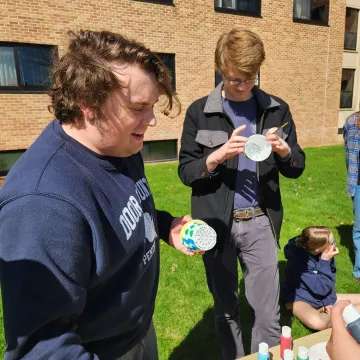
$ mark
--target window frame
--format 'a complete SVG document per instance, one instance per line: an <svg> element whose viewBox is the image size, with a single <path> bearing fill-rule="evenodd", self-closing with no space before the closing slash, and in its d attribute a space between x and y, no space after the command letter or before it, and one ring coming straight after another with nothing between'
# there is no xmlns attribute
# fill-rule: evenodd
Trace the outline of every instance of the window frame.
<svg viewBox="0 0 360 360"><path fill-rule="evenodd" d="M353 72L353 84L351 92L352 96L351 97L351 107L342 107L341 104L341 97L344 91L340 88L340 102L339 106L340 110L346 110L353 109L354 103L354 91L355 83L356 69L352 68L342 68L342 74L341 81L343 81L343 71L345 70L349 70ZM350 91L345 91L345 93L350 93Z"/></svg>
<svg viewBox="0 0 360 360"><path fill-rule="evenodd" d="M144 163L152 163L173 161L177 161L178 159L178 150L179 152L178 145L178 139L172 138L174 139L170 139L154 140L144 141L144 145L150 145L150 158L151 156L151 144L155 143L168 142L173 142L173 145L175 145L175 154L173 158L156 159L152 159L148 160L144 158L143 150L141 150L141 152L143 159Z"/></svg>
<svg viewBox="0 0 360 360"><path fill-rule="evenodd" d="M51 54L54 58L55 62L59 60L58 50L58 46L56 45L24 43L10 42L6 42L0 41L0 49L4 47L9 47L13 49L13 53L14 57L15 67L18 84L20 83L20 75L19 77L20 71L18 53L14 49L17 47L40 48L49 49ZM49 90L49 86L35 86L31 85L23 86L25 85L9 86L0 86L0 93L29 93L33 94L40 93L47 93Z"/></svg>
<svg viewBox="0 0 360 360"><path fill-rule="evenodd" d="M299 23L311 25L321 26L330 27L329 23L330 9L330 0L328 0L329 2L329 6L328 4L329 10L327 16L329 21L325 22L309 19L305 19L294 17L294 13L295 1L297 0L293 0L293 22L295 23ZM312 1L314 0L309 0Z"/></svg>
<svg viewBox="0 0 360 360"><path fill-rule="evenodd" d="M173 56L174 62L174 67L173 72L168 68L169 71L172 79L171 84L171 86L174 88L172 89L175 93L176 91L176 54L174 53L156 52L157 56L158 55L165 65L167 65L163 60L161 56L162 55L169 55Z"/></svg>
<svg viewBox="0 0 360 360"><path fill-rule="evenodd" d="M214 75L215 73L214 79L215 87L216 87L221 83L219 82L223 81L222 79L222 75L218 72L215 70ZM218 80L220 81L217 81Z"/></svg>
<svg viewBox="0 0 360 360"><path fill-rule="evenodd" d="M262 0L258 0L259 2L259 8L257 12L250 11L244 10L235 9L227 8L216 6L216 0L214 0L214 8L215 12L228 14L239 15L247 16L251 17L262 18L261 9L262 11Z"/></svg>
<svg viewBox="0 0 360 360"><path fill-rule="evenodd" d="M346 31L346 27L345 26L344 37L344 50L349 51L357 51L358 42L357 41L359 26L359 22L360 10L356 8L352 8L347 6L346 9L347 12L347 9L353 10L357 11L356 28L355 39L355 49L351 48L346 48L345 46L346 38L346 34L349 33L353 34L353 32L350 32ZM345 19L345 24L346 22L346 17Z"/></svg>
<svg viewBox="0 0 360 360"><path fill-rule="evenodd" d="M25 152L27 150L23 149L19 149L17 150L1 150L0 153L0 177L6 177L11 168ZM18 158L14 161L8 170L3 170L1 166L1 155L12 154L17 154L15 153L19 153L19 154Z"/></svg>
<svg viewBox="0 0 360 360"><path fill-rule="evenodd" d="M172 0L132 0L134 1L141 2L152 3L160 5L169 6L175 6L174 1Z"/></svg>

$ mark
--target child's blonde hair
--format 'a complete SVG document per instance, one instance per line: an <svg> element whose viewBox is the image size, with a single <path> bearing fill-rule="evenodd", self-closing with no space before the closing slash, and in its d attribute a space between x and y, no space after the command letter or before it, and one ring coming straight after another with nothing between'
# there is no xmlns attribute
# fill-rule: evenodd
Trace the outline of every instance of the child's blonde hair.
<svg viewBox="0 0 360 360"><path fill-rule="evenodd" d="M329 227L323 226L309 226L311 227L306 227L296 241L297 245L302 247L309 252L313 252L326 246L326 245L330 246L330 245L334 244L334 237L332 232Z"/></svg>

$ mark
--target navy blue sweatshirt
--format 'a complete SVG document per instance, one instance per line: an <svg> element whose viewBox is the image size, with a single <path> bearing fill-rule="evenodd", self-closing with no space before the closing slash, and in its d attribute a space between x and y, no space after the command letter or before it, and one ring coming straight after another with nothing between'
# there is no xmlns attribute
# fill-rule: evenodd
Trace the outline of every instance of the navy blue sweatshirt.
<svg viewBox="0 0 360 360"><path fill-rule="evenodd" d="M314 256L301 247L296 245L296 238L292 238L284 248L284 253L287 260L285 275L285 279L283 285L283 300L287 303L291 303L297 301L303 301L315 307L321 307L335 304L337 299L335 291L335 284L336 268L334 258L329 261L321 259L321 254Z"/></svg>
<svg viewBox="0 0 360 360"><path fill-rule="evenodd" d="M115 359L122 355L143 338L151 322L159 276L159 238L168 239L172 216L168 213L157 211L144 173L143 162L140 153L127 158L101 157L65 134L59 122L56 120L49 124L39 137L12 168L0 192L0 276L7 349L5 359L43 359L62 360Z"/></svg>

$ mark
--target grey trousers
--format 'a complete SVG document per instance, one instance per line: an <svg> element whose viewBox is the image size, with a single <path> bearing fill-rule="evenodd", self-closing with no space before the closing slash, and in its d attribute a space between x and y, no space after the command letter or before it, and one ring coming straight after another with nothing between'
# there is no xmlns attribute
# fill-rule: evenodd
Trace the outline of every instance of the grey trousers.
<svg viewBox="0 0 360 360"><path fill-rule="evenodd" d="M257 352L259 343L266 342L270 347L279 344L280 328L280 316L279 295L280 291L277 247L267 216L264 215L247 220L237 222L233 221L231 240L224 252L215 255L211 252L204 253L203 260L205 265L208 285L209 289L213 296L214 300L215 323L223 360L233 360L244 356L244 352L240 322L238 294L238 275L237 264L239 260L242 269L245 286L245 294L254 315L251 344L251 352Z"/></svg>
<svg viewBox="0 0 360 360"><path fill-rule="evenodd" d="M129 351L124 355L116 360L158 360L157 340L153 323L152 321L150 327L145 337L136 345Z"/></svg>

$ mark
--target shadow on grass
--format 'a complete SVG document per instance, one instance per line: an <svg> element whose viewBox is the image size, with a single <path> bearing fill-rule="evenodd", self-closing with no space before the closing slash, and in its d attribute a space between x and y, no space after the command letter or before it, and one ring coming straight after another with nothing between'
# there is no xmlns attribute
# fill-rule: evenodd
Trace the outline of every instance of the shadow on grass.
<svg viewBox="0 0 360 360"><path fill-rule="evenodd" d="M337 231L340 238L340 244L344 246L348 249L349 256L351 260L352 264L354 264L355 258L353 242L352 237L352 232L353 226L348 224L344 224L342 225L336 226Z"/></svg>
<svg viewBox="0 0 360 360"><path fill-rule="evenodd" d="M206 310L201 321L191 330L187 336L177 348L175 348L168 360L197 360L202 359L213 360L217 360L220 358L220 354L217 341L214 321L213 308ZM239 284L239 298L240 316L242 328L242 333L244 348L246 354L250 353L253 316L253 312L246 299L245 294L245 284L242 278ZM292 318L291 313L287 310L282 302L280 302L280 322L281 326L286 325L291 326ZM281 284L284 276L286 261L281 260L279 263L280 282Z"/></svg>
<svg viewBox="0 0 360 360"><path fill-rule="evenodd" d="M168 360L197 360L201 359L214 360L218 360L220 357L216 336L215 329L213 312L213 308L206 310L201 321L193 328L179 346L175 348Z"/></svg>

